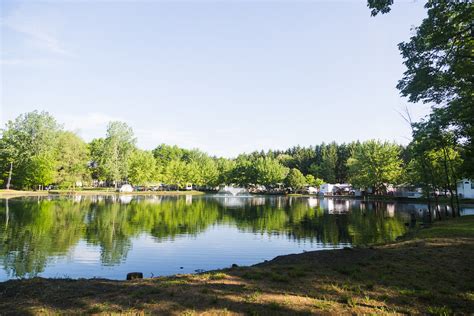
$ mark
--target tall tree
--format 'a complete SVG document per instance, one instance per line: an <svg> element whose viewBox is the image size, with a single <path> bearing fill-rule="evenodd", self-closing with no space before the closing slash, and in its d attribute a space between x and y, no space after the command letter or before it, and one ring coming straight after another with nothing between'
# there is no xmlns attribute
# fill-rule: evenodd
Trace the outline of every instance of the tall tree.
<svg viewBox="0 0 474 316"><path fill-rule="evenodd" d="M132 184L137 185L142 185L147 186L156 180L157 173L156 172L156 161L151 152L142 150L136 149L131 154L129 158L129 180Z"/></svg>
<svg viewBox="0 0 474 316"><path fill-rule="evenodd" d="M63 187L75 187L76 183L83 181L90 177L88 171L87 165L90 160L89 152L86 144L83 140L73 133L68 131L63 131L58 134L57 162L56 166L57 170L56 183Z"/></svg>
<svg viewBox="0 0 474 316"><path fill-rule="evenodd" d="M327 182L332 183L336 183L336 168L338 156L337 155L337 146L334 142L327 145L322 148L322 159L320 167L320 176Z"/></svg>
<svg viewBox="0 0 474 316"><path fill-rule="evenodd" d="M172 160L167 165L164 170L164 180L166 184L176 185L178 189L184 187L189 181L190 183L188 168L187 164L183 161L179 160Z"/></svg>
<svg viewBox="0 0 474 316"><path fill-rule="evenodd" d="M385 191L387 184L395 184L399 181L402 174L402 161L400 157L400 149L398 145L392 143L370 140L354 148L351 157L348 161L348 165L351 183L356 187L365 188L371 188L376 193L381 193Z"/></svg>
<svg viewBox="0 0 474 316"><path fill-rule="evenodd" d="M232 182L232 178L233 170L235 167L235 162L236 161L223 158L218 158L216 161L216 165L218 173L218 176L216 185L223 184L231 184Z"/></svg>
<svg viewBox="0 0 474 316"><path fill-rule="evenodd" d="M44 180L49 179L49 176L43 177L39 177L32 165L42 166L41 171L49 170L45 165L55 168L44 159L50 159L55 160L55 152L57 147L58 133L62 128L51 115L46 112L33 111L19 116L13 121L7 122L5 129L1 130L2 135L0 143L0 157L2 161L2 177L9 178L11 169L11 182L13 187L18 188L25 188L48 184ZM34 183L41 178L41 183Z"/></svg>
<svg viewBox="0 0 474 316"><path fill-rule="evenodd" d="M104 145L104 155L103 160L104 168L109 179L113 181L116 187L120 181L127 179L129 170L129 158L134 149L136 140L134 137L133 130L125 122L110 122L107 128L107 133Z"/></svg>
<svg viewBox="0 0 474 316"><path fill-rule="evenodd" d="M195 183L201 186L209 186L214 187L218 185L219 185L219 172L217 164L214 160L208 157L206 157L199 162L198 165L201 182L199 183Z"/></svg>
<svg viewBox="0 0 474 316"><path fill-rule="evenodd" d="M158 146L152 151L155 158L160 166L165 167L169 162L179 160L183 159L183 154L184 156L183 150L181 149L177 146L172 146L164 144L162 144Z"/></svg>
<svg viewBox="0 0 474 316"><path fill-rule="evenodd" d="M89 154L90 158L89 165L91 175L93 179L102 181L107 180L107 174L105 168L106 155L105 146L105 138L96 138L91 141L88 145Z"/></svg>
<svg viewBox="0 0 474 316"><path fill-rule="evenodd" d="M307 186L308 185L313 186L319 188L324 182L323 180L319 178L315 178L312 174L309 174L305 176Z"/></svg>
<svg viewBox="0 0 474 316"><path fill-rule="evenodd" d="M283 182L288 172L288 168L281 165L276 159L268 158L257 158L253 163L254 172L255 176L255 184L270 185L274 185Z"/></svg>
<svg viewBox="0 0 474 316"><path fill-rule="evenodd" d="M459 204L457 196L457 181L462 174L461 170L462 160L459 154L459 146L456 144L455 137L451 131L447 132L439 128L438 122L431 120L412 123L413 139L409 147L412 153L412 160L411 165L419 168L413 168L419 175L418 179L422 180L424 191L429 200L430 192L440 190L449 191L451 199L451 206L454 211L455 209L454 200L456 196L456 203L459 209ZM455 215L455 210L452 214Z"/></svg>
<svg viewBox="0 0 474 316"><path fill-rule="evenodd" d="M337 160L335 170L335 174L336 182L341 183L342 183L346 182L348 178L348 174L347 161L349 159L350 155L350 146L346 145L347 144L342 144L338 146L337 147Z"/></svg>
<svg viewBox="0 0 474 316"><path fill-rule="evenodd" d="M55 158L52 153L43 153L33 156L29 161L27 167L26 165L24 184L27 187L32 188L36 188L37 186L41 188L55 182L56 170Z"/></svg>
<svg viewBox="0 0 474 316"><path fill-rule="evenodd" d="M432 104L433 113L428 118L438 124L438 128L447 131L454 131L458 142L463 147L464 165L463 170L466 176L474 178L474 107L472 102L474 94L474 30L473 26L474 16L474 5L472 1L460 1L454 0L434 1L426 1L427 16L418 27L414 28L414 34L408 42L399 43L399 48L407 68L397 86L403 96L408 97L409 102L420 102ZM372 10L372 15L389 12L393 0L369 0L368 5Z"/></svg>
<svg viewBox="0 0 474 316"><path fill-rule="evenodd" d="M285 180L285 182L286 186L291 188L296 191L297 191L303 188L306 184L306 179L302 173L298 169L294 168L292 168L289 172Z"/></svg>

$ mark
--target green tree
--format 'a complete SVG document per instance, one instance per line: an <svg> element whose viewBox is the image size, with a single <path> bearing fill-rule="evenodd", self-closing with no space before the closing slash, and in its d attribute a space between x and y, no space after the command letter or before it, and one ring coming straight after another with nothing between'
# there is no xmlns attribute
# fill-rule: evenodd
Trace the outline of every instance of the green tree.
<svg viewBox="0 0 474 316"><path fill-rule="evenodd" d="M386 184L395 184L399 181L402 174L402 161L400 157L400 147L393 143L371 140L361 144L354 148L351 157L348 161L348 165L351 183L356 187L363 188L372 188L376 194L386 191Z"/></svg>
<svg viewBox="0 0 474 316"><path fill-rule="evenodd" d="M1 130L0 150L0 154L2 173L4 180L9 178L11 169L11 184L16 188L26 188L44 184L50 180L48 167L53 167L51 162L44 161L47 159L56 160L55 153L57 147L58 137L58 133L61 129L53 117L46 112L33 111L19 116L13 121L7 122L5 129ZM41 175L33 166L34 164L47 174ZM41 179L40 183L34 182Z"/></svg>
<svg viewBox="0 0 474 316"><path fill-rule="evenodd" d="M452 132L447 132L439 129L437 123L430 120L412 124L413 139L409 147L412 159L409 164L409 172L411 183L420 183L422 186L429 203L431 192L435 192L439 190L451 193L450 194L451 209L456 210L454 203L454 198L459 210L459 203L457 195L457 181L460 177L462 173L462 159L460 155L460 146L456 144L455 137Z"/></svg>
<svg viewBox="0 0 474 316"><path fill-rule="evenodd" d="M306 181L307 185L308 185L319 188L324 182L325 181L319 178L315 178L312 174L309 174L305 176Z"/></svg>
<svg viewBox="0 0 474 316"><path fill-rule="evenodd" d="M285 183L287 187L291 187L292 189L296 191L302 189L306 184L306 179L302 173L298 169L294 168L291 168L285 180Z"/></svg>
<svg viewBox="0 0 474 316"><path fill-rule="evenodd" d="M350 155L350 150L351 144L347 145L346 144L342 144L340 145L336 145L337 147L337 161L335 169L335 174L336 182L341 183L343 183L347 181L348 175L347 160L349 159Z"/></svg>
<svg viewBox="0 0 474 316"><path fill-rule="evenodd" d="M255 184L270 185L274 185L283 182L285 178L288 173L288 169L280 164L277 159L267 158L260 158L262 157L256 159L253 163L254 172L255 176Z"/></svg>
<svg viewBox="0 0 474 316"><path fill-rule="evenodd" d="M147 186L156 180L156 160L151 152L142 150L136 149L131 154L129 158L129 174L128 178L131 183L135 185L142 185Z"/></svg>
<svg viewBox="0 0 474 316"><path fill-rule="evenodd" d="M216 166L218 174L217 182L216 185L223 184L231 184L232 182L232 177L233 171L235 167L235 161L233 160L223 158L219 158L217 159L216 160Z"/></svg>
<svg viewBox="0 0 474 316"><path fill-rule="evenodd" d="M90 159L89 152L86 144L83 140L73 133L68 131L63 131L58 134L57 162L56 167L57 168L56 183L63 187L75 187L76 182L81 182L89 178L89 175L87 165Z"/></svg>
<svg viewBox="0 0 474 316"><path fill-rule="evenodd" d="M40 154L32 157L28 163L26 167L26 177L24 182L27 187L34 188L37 186L43 187L50 184L54 183L55 178L56 174L56 170L55 157L51 154Z"/></svg>
<svg viewBox="0 0 474 316"><path fill-rule="evenodd" d="M107 180L107 175L104 162L106 161L105 140L104 138L96 138L91 141L88 145L89 155L91 160L90 163L90 170L92 178L98 180L102 181Z"/></svg>
<svg viewBox="0 0 474 316"><path fill-rule="evenodd" d="M235 166L232 170L232 174L230 176L230 183L237 184L237 185L246 186L250 184L254 184L256 181L255 169L253 167L252 161L247 157L243 155L239 155L235 161Z"/></svg>
<svg viewBox="0 0 474 316"><path fill-rule="evenodd" d="M164 182L171 185L175 185L179 188L183 188L189 181L189 176L188 168L186 163L180 160L171 160L168 164L164 169Z"/></svg>
<svg viewBox="0 0 474 316"><path fill-rule="evenodd" d="M134 137L133 130L125 122L110 122L107 128L107 133L104 144L103 161L102 161L104 169L108 178L113 181L116 187L120 181L127 179L129 171L129 158L135 147L136 140Z"/></svg>
<svg viewBox="0 0 474 316"><path fill-rule="evenodd" d="M332 183L336 183L336 173L337 157L338 159L337 152L337 146L334 142L322 147L322 159L319 172L321 177L327 182Z"/></svg>
<svg viewBox="0 0 474 316"><path fill-rule="evenodd" d="M436 124L438 129L446 131L455 131L456 139L463 150L464 165L463 170L465 175L474 178L474 107L472 102L474 94L474 44L473 35L474 5L472 1L463 1L448 0L444 1L426 1L427 16L418 27L414 28L414 34L408 42L399 43L399 48L403 58L406 69L397 86L403 96L407 97L410 102L416 103L420 102L432 104L433 113L427 119ZM372 15L389 12L393 0L369 0L368 5L372 10Z"/></svg>
<svg viewBox="0 0 474 316"><path fill-rule="evenodd" d="M207 186L214 187L218 185L219 185L219 172L217 164L214 160L208 157L207 157L198 163L198 174L199 172L201 182L196 182L197 185L202 186Z"/></svg>
<svg viewBox="0 0 474 316"><path fill-rule="evenodd" d="M160 166L165 167L172 161L182 160L184 154L182 149L181 149L177 146L171 146L164 144L162 144L158 146L152 151L155 158Z"/></svg>

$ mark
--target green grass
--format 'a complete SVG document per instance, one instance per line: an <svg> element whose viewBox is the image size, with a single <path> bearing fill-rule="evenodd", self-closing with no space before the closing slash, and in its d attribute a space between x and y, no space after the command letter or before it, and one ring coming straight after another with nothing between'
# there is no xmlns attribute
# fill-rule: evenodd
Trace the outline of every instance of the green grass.
<svg viewBox="0 0 474 316"><path fill-rule="evenodd" d="M465 216L447 220L436 222L433 226L428 229L421 229L409 235L409 237L424 238L474 238L474 215L472 216Z"/></svg>
<svg viewBox="0 0 474 316"><path fill-rule="evenodd" d="M201 275L204 279L213 280L221 280L226 278L229 276L225 273L221 272L216 272L212 273L206 273Z"/></svg>

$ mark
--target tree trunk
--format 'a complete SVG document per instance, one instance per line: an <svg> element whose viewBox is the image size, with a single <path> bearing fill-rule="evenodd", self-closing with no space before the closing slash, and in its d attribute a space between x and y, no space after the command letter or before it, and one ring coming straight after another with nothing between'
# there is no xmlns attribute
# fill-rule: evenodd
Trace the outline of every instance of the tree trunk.
<svg viewBox="0 0 474 316"><path fill-rule="evenodd" d="M429 171L430 169L431 178L431 182L432 186L433 194L435 198L435 216L439 219L437 220L441 220L441 216L439 212L439 203L438 196L436 192L436 188L437 188L435 181L434 172L433 174L433 169L430 165Z"/></svg>
<svg viewBox="0 0 474 316"><path fill-rule="evenodd" d="M7 197L5 200L6 215L5 224L5 232L7 228L9 223L9 200Z"/></svg>
<svg viewBox="0 0 474 316"><path fill-rule="evenodd" d="M427 169L425 158L423 154L422 153L421 160L422 170L425 177L425 187L427 201L428 213L428 217L430 224L431 222L431 202L429 184L427 184L431 181L427 180L426 179L426 174L427 176L426 167Z"/></svg>
<svg viewBox="0 0 474 316"><path fill-rule="evenodd" d="M457 183L456 182L455 189L455 195L457 207L457 215L460 216L460 205L458 193L457 187Z"/></svg>
<svg viewBox="0 0 474 316"><path fill-rule="evenodd" d="M436 211L436 215L438 219L439 220L443 219L441 218L441 214L440 209L438 196L439 195L435 194L435 202L436 206L435 207Z"/></svg>
<svg viewBox="0 0 474 316"><path fill-rule="evenodd" d="M452 188L450 179L449 178L448 166L447 165L448 161L448 157L446 151L446 147L444 146L443 145L444 164L445 173L446 177L447 184L450 194L450 203L452 210L452 216L455 217L456 215L456 211L454 205L454 196Z"/></svg>
<svg viewBox="0 0 474 316"><path fill-rule="evenodd" d="M6 187L7 191L8 190L10 189L12 174L13 162L10 162L10 168L7 182Z"/></svg>

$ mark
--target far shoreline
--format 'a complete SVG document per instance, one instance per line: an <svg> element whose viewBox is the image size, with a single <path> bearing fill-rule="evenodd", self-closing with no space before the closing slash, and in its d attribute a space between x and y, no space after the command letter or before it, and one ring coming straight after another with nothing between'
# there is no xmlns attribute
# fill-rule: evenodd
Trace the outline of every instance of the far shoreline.
<svg viewBox="0 0 474 316"><path fill-rule="evenodd" d="M131 196L171 196L194 195L205 195L206 192L191 190L193 191L145 191L123 192L118 192L112 189L110 190L65 190L33 191L11 190L0 190L0 198L5 198L37 196L61 196L84 195L93 195L116 196L120 196L124 195Z"/></svg>
<svg viewBox="0 0 474 316"><path fill-rule="evenodd" d="M59 196L90 195L117 196L187 196L185 195L199 196L211 194L215 194L214 192L193 190L187 191L145 191L123 192L118 192L112 189L108 190L63 190L35 191L13 190L0 189L0 199L22 197L49 196ZM250 193L254 196L274 196L291 197L320 198L337 199L358 200L368 202L387 202L418 203L427 203L426 198L408 198L388 196L384 195L378 196L373 195L365 197L359 197L351 195L339 195L323 196L311 194L254 194ZM474 205L474 199L459 199L460 205ZM449 204L450 202L449 198L440 197L437 203ZM430 203L435 204L434 199Z"/></svg>

